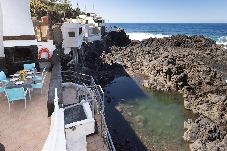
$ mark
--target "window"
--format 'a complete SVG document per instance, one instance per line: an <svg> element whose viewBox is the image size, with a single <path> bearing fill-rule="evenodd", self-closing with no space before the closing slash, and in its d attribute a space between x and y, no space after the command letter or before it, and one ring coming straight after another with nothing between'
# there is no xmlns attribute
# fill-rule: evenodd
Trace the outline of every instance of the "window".
<svg viewBox="0 0 227 151"><path fill-rule="evenodd" d="M69 37L75 37L75 32L68 32Z"/></svg>
<svg viewBox="0 0 227 151"><path fill-rule="evenodd" d="M79 35L81 35L83 30L82 31L82 27L80 27L79 30Z"/></svg>

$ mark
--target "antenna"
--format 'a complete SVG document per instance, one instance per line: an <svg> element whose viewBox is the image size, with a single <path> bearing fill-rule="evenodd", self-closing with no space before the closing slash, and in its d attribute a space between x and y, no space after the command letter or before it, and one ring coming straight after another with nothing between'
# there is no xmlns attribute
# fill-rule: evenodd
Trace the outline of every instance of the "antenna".
<svg viewBox="0 0 227 151"><path fill-rule="evenodd" d="M94 2L93 5L93 12L95 12Z"/></svg>
<svg viewBox="0 0 227 151"><path fill-rule="evenodd" d="M86 3L85 6L84 12L86 13Z"/></svg>

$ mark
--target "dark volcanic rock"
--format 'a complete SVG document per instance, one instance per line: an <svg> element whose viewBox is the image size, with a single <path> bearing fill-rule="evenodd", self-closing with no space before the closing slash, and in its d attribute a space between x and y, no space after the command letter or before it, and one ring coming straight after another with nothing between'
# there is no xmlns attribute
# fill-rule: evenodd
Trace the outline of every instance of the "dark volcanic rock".
<svg viewBox="0 0 227 151"><path fill-rule="evenodd" d="M192 150L201 151L214 150L218 150L225 151L227 146L226 142L225 142L227 137L226 132L223 128L223 127L217 125L216 123L205 117L201 116L193 123L191 120L188 120L184 125L187 130L184 135L184 139L193 144L190 145L190 149Z"/></svg>
<svg viewBox="0 0 227 151"><path fill-rule="evenodd" d="M215 41L206 38L202 36L190 36L175 36L161 39L151 38L140 42L138 41L134 41L126 47L118 47L112 46L110 54L103 53L101 57L103 58L104 62L111 65L115 63L120 64L128 70L135 73L142 74L148 77L144 82L143 86L153 89L165 91L177 91L183 94L184 100L184 104L186 108L191 110L195 113L202 115L197 121L193 122L191 121L184 138L191 143L191 150L223 150L223 145L225 145L227 128L226 123L227 125L227 86L223 78L224 68L219 68L223 65L224 67L227 63L227 51L220 46L215 44Z"/></svg>
<svg viewBox="0 0 227 151"><path fill-rule="evenodd" d="M191 143L190 148L195 151L204 150L226 150L227 138L227 86L225 83L223 76L227 70L227 51L220 46L215 44L215 41L206 38L202 36L191 36L191 37L179 35L161 39L153 38L141 41L130 41L123 30L118 32L112 32L104 36L102 41L96 41L96 42L83 45L83 68L82 72L88 74L92 75L98 84L105 85L116 77L126 75L125 69L129 71L147 77L144 80L143 85L148 88L164 91L178 91L184 96L184 107L193 111L193 112L202 115L195 121L189 120L185 125L186 131L184 135L184 139ZM69 64L70 56L64 58L65 62L62 64ZM108 98L108 102L112 101Z"/></svg>
<svg viewBox="0 0 227 151"><path fill-rule="evenodd" d="M106 34L103 38L105 40L107 48L108 47L113 46L121 47L128 46L126 45L130 44L131 40L129 39L129 35L128 37L123 29L118 29L120 30L110 32Z"/></svg>

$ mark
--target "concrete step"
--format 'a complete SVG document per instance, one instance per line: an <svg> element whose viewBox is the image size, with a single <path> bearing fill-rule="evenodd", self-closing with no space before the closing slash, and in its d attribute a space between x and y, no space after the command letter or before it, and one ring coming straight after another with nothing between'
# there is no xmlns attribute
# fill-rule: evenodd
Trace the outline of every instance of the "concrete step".
<svg viewBox="0 0 227 151"><path fill-rule="evenodd" d="M76 130L66 129L66 137L67 147L67 151L87 151L87 146L86 135L83 134L80 130Z"/></svg>

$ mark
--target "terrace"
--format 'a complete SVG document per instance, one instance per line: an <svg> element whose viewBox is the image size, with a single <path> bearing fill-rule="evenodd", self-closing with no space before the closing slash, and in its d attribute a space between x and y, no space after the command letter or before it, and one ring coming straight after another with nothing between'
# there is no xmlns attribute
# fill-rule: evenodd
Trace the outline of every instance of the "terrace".
<svg viewBox="0 0 227 151"><path fill-rule="evenodd" d="M48 96L49 83L51 74L49 71L46 78L43 90L43 94L41 95L39 90L32 90L31 95L32 100L27 102L27 109L24 108L24 101L17 101L13 104L11 104L11 111L9 114L8 107L8 102L6 97L2 93L0 96L0 122L1 120L0 129L0 142L5 146L5 150L10 151L12 150L25 151L31 150L36 151L40 151L42 148L47 137L49 132L50 122L50 118L47 117L47 112L46 103Z"/></svg>
<svg viewBox="0 0 227 151"><path fill-rule="evenodd" d="M27 109L24 108L24 101L17 101L11 105L11 113L8 109L8 102L5 95L1 94L0 107L0 120L2 124L0 126L0 143L4 145L5 150L16 150L23 151L32 150L36 151L40 150L47 151L66 149L69 151L75 149L75 146L79 146L85 150L91 151L96 150L100 150L104 151L109 150L115 150L110 137L103 112L104 111L103 100L104 93L97 93L97 90L102 91L100 87L96 85L90 86L85 85L84 82L74 81L76 83L65 83L61 81L60 64L55 62L52 72L48 72L43 89L43 94L38 90L33 89L31 92L31 101L27 98ZM62 148L58 149L59 145L58 141L66 143L60 143ZM77 78L83 75L77 75L73 78ZM55 103L56 98L60 103ZM76 86L74 89L71 85ZM96 108L97 104L100 108ZM59 56L55 54L54 57ZM87 78L91 78L89 75Z"/></svg>

